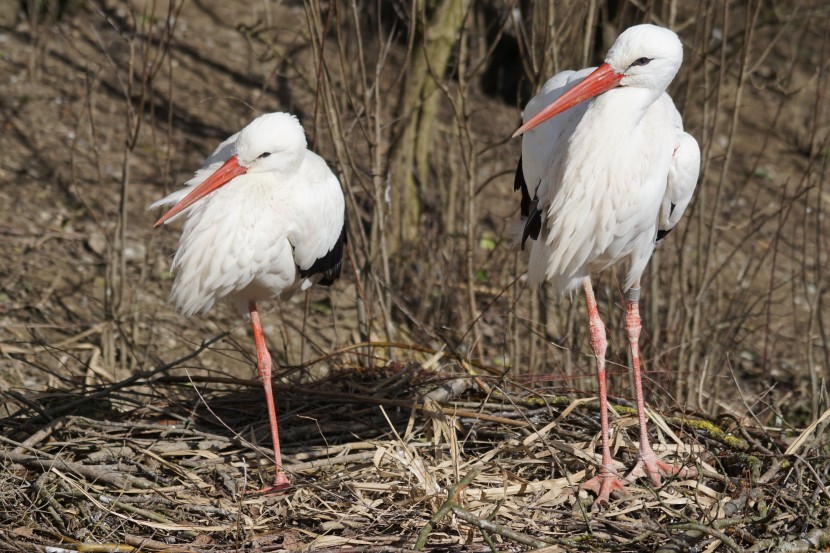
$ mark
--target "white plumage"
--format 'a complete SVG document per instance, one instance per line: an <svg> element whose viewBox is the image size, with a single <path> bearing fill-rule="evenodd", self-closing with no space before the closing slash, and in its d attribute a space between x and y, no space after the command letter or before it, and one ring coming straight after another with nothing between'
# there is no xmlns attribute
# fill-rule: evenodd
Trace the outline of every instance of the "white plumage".
<svg viewBox="0 0 830 553"><path fill-rule="evenodd" d="M212 175L234 154L248 171L164 222L184 217L185 221L172 268L176 276L169 299L187 316L208 311L217 300L227 297L242 311L247 310L248 301L268 299L277 296L287 300L298 288L307 289L321 274L301 278L300 271L310 269L315 261L326 256L338 242L344 227L344 198L338 181L323 159L306 148L305 134L295 116L284 113L270 113L257 118L244 129L222 143L183 188L152 204L151 208L173 206Z"/></svg>
<svg viewBox="0 0 830 553"><path fill-rule="evenodd" d="M242 130L221 143L185 187L152 204L151 208L174 206L155 225L184 218L182 233L172 266L175 276L170 299L185 316L206 312L220 299L227 298L239 309L250 313L257 351L257 367L265 389L276 461L276 490L288 486L288 481L282 469L276 420L271 389L271 359L266 347L256 305L257 301L274 297L286 299L299 289L306 289L314 283L331 284L339 275L345 237L345 201L338 180L321 157L308 150L304 132L295 116L284 113L270 113L258 117Z"/></svg>
<svg viewBox="0 0 830 553"><path fill-rule="evenodd" d="M620 34L600 67L559 73L548 81L537 96L530 100L523 114L524 124L514 135L523 134L521 158L515 184L522 192L523 224L518 238L524 247L531 238L528 277L530 283L549 281L560 294L583 286L588 304L592 344L597 361L602 418L603 462L597 477L584 485L598 494L597 502L608 502L611 491L624 491L610 460L605 392L605 331L598 314L589 275L620 263L625 265L624 290L630 290L625 322L634 358L635 386L641 422L641 445L638 463L628 478L646 475L656 484L661 474L679 472L656 458L647 440L637 344L640 328L638 305L640 279L657 242L678 223L692 197L699 173L700 151L696 140L684 131L681 117L665 90L678 71L682 61L682 45L673 31L651 25L638 25Z"/></svg>
<svg viewBox="0 0 830 553"><path fill-rule="evenodd" d="M668 231L676 225L692 197L699 171L700 151L695 139L683 131L682 119L665 89L680 66L682 47L672 31L645 24L625 31L605 59L616 70L625 70L635 60L644 57L654 60L645 66L635 66L639 75L625 75L618 85L588 102L584 101L524 133L522 151L524 176L531 197L537 197L542 219L543 238L532 243L527 277L533 284L549 280L557 291L566 292L578 288L586 276L622 261L627 263L625 290L638 281L652 253L658 229ZM553 76L526 106L522 120L528 121L597 68L588 68L578 71L566 71Z"/></svg>

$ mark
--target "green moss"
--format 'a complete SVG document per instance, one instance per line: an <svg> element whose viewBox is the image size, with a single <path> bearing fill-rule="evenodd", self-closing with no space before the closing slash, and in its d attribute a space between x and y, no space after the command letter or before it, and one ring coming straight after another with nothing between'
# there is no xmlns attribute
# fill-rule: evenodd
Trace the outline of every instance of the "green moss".
<svg viewBox="0 0 830 553"><path fill-rule="evenodd" d="M749 444L744 440L733 435L729 434L710 422L698 419L679 418L678 420L679 424L707 433L711 437L724 444L734 449L742 451L749 449Z"/></svg>

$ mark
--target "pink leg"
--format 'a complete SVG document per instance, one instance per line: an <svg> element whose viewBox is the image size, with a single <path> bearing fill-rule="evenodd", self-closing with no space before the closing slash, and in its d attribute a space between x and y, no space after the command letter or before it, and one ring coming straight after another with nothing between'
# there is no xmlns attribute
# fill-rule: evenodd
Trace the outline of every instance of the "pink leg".
<svg viewBox="0 0 830 553"><path fill-rule="evenodd" d="M255 301L249 301L249 311L256 349L257 357L257 370L264 387L272 437L276 465L275 469L276 475L273 486L258 491L264 493L281 490L289 486L289 481L282 468L277 422L271 382L271 357L268 351L263 334L260 320Z"/></svg>
<svg viewBox="0 0 830 553"><path fill-rule="evenodd" d="M639 288L632 288L629 292L629 300L627 305L625 325L631 348L636 399L639 423L640 443L637 462L626 477L626 481L631 482L640 477L647 476L654 486L659 486L661 482L661 476L677 475L681 477L692 477L696 475L696 471L691 468L672 466L659 459L650 445L647 431L644 398L643 399L639 351L639 338L641 327L638 305L639 293Z"/></svg>
<svg viewBox="0 0 830 553"><path fill-rule="evenodd" d="M605 354L607 347L605 328L600 318L590 279L586 277L583 282L583 288L586 300L589 322L591 344L596 360L600 406L602 453L602 463L597 475L582 484L583 489L594 492L597 496L594 505L609 504L611 493L616 491L625 494L625 489L621 480L612 464L610 450L607 399L605 372Z"/></svg>

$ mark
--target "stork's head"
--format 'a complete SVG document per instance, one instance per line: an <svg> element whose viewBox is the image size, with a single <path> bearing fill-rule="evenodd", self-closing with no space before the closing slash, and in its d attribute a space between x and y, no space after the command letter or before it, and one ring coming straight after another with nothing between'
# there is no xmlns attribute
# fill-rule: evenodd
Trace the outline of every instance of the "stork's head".
<svg viewBox="0 0 830 553"><path fill-rule="evenodd" d="M646 88L660 92L664 91L677 73L682 63L682 45L676 34L668 29L648 24L627 28L617 39L608 51L604 65L609 66L615 76L619 76L617 86Z"/></svg>
<svg viewBox="0 0 830 553"><path fill-rule="evenodd" d="M262 115L255 119L241 131L236 142L236 152L237 164L248 173L263 172L291 172L299 166L306 152L307 144L303 128L295 116L287 113L277 112Z"/></svg>
<svg viewBox="0 0 830 553"><path fill-rule="evenodd" d="M296 117L290 114L278 112L261 115L240 131L235 141L235 153L219 168L191 191L158 220L154 226L159 226L207 195L228 183L238 176L248 173L259 173L272 172L280 174L291 173L299 168L306 153L307 145L303 129Z"/></svg>
<svg viewBox="0 0 830 553"><path fill-rule="evenodd" d="M518 136L547 120L580 103L616 87L628 87L648 90L655 99L664 92L678 71L682 62L682 45L676 34L671 30L648 24L627 28L617 39L610 49L603 64L520 127L512 136Z"/></svg>

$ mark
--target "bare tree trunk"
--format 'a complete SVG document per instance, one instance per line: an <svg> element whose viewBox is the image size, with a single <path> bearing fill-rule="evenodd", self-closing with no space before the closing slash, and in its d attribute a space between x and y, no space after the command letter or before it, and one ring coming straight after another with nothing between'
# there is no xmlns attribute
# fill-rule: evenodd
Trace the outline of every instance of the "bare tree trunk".
<svg viewBox="0 0 830 553"><path fill-rule="evenodd" d="M428 181L429 155L432 150L433 128L438 104L437 85L436 81L445 75L448 61L460 29L468 0L418 0L417 5L417 14L412 23L417 27L415 42L412 51L413 59L402 89L402 96L397 110L404 128L393 154L392 174L393 210L395 224L394 241L391 246L394 251L399 243L412 240L417 236L422 207L420 186Z"/></svg>

